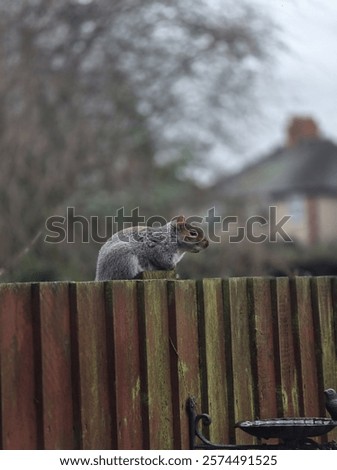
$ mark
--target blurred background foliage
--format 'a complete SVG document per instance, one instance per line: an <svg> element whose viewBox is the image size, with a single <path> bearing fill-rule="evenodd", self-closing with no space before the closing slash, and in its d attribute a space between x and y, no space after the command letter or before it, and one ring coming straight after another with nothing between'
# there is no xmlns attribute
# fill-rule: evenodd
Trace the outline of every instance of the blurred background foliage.
<svg viewBox="0 0 337 470"><path fill-rule="evenodd" d="M275 29L270 19L252 8L248 2L192 0L146 0L2 0L0 6L0 265L1 281L82 280L93 279L99 243L82 243L80 226L76 231L75 243L45 244L46 220L53 215L66 216L67 207L76 207L76 213L88 217L97 216L104 232L104 216L113 216L121 206L127 215L137 206L144 217L160 215L168 219L180 213L203 216L212 202L211 181L221 170L211 157L216 142L234 146L238 144L236 122L258 112L255 85L268 66L276 46ZM211 246L206 252L197 256L187 255L181 263L181 276L197 277L223 275L227 248Z"/></svg>

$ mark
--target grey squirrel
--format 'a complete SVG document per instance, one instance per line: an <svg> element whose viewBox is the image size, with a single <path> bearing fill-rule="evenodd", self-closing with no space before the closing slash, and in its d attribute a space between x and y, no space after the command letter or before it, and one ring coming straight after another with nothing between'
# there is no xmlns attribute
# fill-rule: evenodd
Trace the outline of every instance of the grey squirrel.
<svg viewBox="0 0 337 470"><path fill-rule="evenodd" d="M186 222L185 216L178 216L163 226L159 227L138 226L125 229L114 234L101 248L98 255L96 270L96 281L119 279L136 279L143 271L173 270L186 252L197 253L208 247L209 243L202 230Z"/></svg>

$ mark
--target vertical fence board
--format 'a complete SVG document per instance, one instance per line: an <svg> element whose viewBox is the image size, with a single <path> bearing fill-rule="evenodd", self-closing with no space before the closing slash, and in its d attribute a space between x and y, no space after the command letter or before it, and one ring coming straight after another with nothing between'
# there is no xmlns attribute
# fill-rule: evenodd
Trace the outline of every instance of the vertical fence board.
<svg viewBox="0 0 337 470"><path fill-rule="evenodd" d="M312 310L310 278L306 277L297 277L291 281L294 299L294 312L297 324L296 333L296 355L298 359L300 372L299 383L300 412L301 416L319 416L320 412L317 384L318 375L317 371L316 354L315 335Z"/></svg>
<svg viewBox="0 0 337 470"><path fill-rule="evenodd" d="M284 277L275 280L274 289L274 298L276 313L276 317L278 333L278 353L276 358L279 362L278 375L278 382L277 386L279 398L279 415L284 417L299 416L298 377L295 350L293 329L293 321L290 292L289 279Z"/></svg>
<svg viewBox="0 0 337 470"><path fill-rule="evenodd" d="M23 450L35 449L39 447L38 438L38 420L35 397L36 398L34 355L33 313L31 307L31 284L0 285L0 353L1 395L2 437L2 449Z"/></svg>
<svg viewBox="0 0 337 470"><path fill-rule="evenodd" d="M333 342L335 346L336 350L336 354L334 358L336 365L336 369L337 367L337 277L333 277L331 281L332 296L333 320ZM332 433L332 435L335 441L337 441L337 432L335 428ZM335 390L337 390L337 386L336 384ZM329 436L330 438L330 433Z"/></svg>
<svg viewBox="0 0 337 470"><path fill-rule="evenodd" d="M73 449L75 445L73 433L72 381L71 371L70 319L69 296L69 287L67 283L48 283L39 285L40 324L41 344L42 378L43 428L44 449Z"/></svg>
<svg viewBox="0 0 337 470"><path fill-rule="evenodd" d="M76 303L75 318L72 326L76 329L76 341L78 349L78 369L77 373L79 381L78 388L78 396L74 398L77 406L79 406L80 434L81 448L86 449L111 449L111 428L108 378L107 371L107 358L106 335L104 289L104 283L79 283L72 287L76 287Z"/></svg>
<svg viewBox="0 0 337 470"><path fill-rule="evenodd" d="M202 284L203 292L203 325L200 327L203 328L205 354L205 373L207 376L207 398L208 404L207 411L212 416L216 416L209 430L211 440L215 442L228 442L229 438L229 423L227 410L228 408L228 398L226 377L225 336L224 313L222 283L221 279L205 279Z"/></svg>
<svg viewBox="0 0 337 470"><path fill-rule="evenodd" d="M274 329L271 300L271 287L269 278L252 278L249 283L251 306L253 318L254 332L250 333L255 336L252 338L255 345L254 368L256 371L256 378L257 392L256 397L258 401L257 407L258 413L260 419L275 417L277 416L276 372L275 365Z"/></svg>
<svg viewBox="0 0 337 470"><path fill-rule="evenodd" d="M317 361L319 365L318 374L318 394L320 410L320 416L331 416L325 411L324 389L331 388L337 389L337 375L336 352L336 348L334 332L334 316L333 305L332 282L330 278L326 277L312 278L313 300L314 315L316 328L316 351L318 356ZM329 439L337 439L337 431L335 430L329 434Z"/></svg>
<svg viewBox="0 0 337 470"><path fill-rule="evenodd" d="M142 337L141 346L142 375L141 380L141 389L144 401L143 412L143 419L145 439L144 447L152 449L173 449L173 423L170 366L170 354L167 297L167 282L163 280L139 281L139 286L141 290L142 305L141 314L141 333Z"/></svg>
<svg viewBox="0 0 337 470"><path fill-rule="evenodd" d="M111 316L113 332L113 337L109 340L113 343L115 376L113 385L115 388L114 393L116 404L116 423L117 449L124 450L142 449L143 441L141 410L140 375L139 342L145 340L139 336L138 320L137 287L136 281L114 281L108 286L112 291L112 310L108 312L108 316Z"/></svg>
<svg viewBox="0 0 337 470"><path fill-rule="evenodd" d="M336 346L334 340L334 321L331 284L331 279L327 277L319 277L312 280L314 313L316 322L316 326L317 338L316 337L317 351L319 354L321 370L319 371L320 377L320 385L323 389L330 388L337 388L336 352ZM321 403L323 404L324 400L323 390L320 390L321 394ZM323 405L322 410L324 410Z"/></svg>
<svg viewBox="0 0 337 470"><path fill-rule="evenodd" d="M250 326L248 305L247 298L247 280L244 278L231 278L229 282L230 318L231 323L232 353L233 387L235 421L250 420L255 419L254 389L250 337ZM255 442L254 438L245 433L241 429L236 429L236 442L239 444Z"/></svg>
<svg viewBox="0 0 337 470"><path fill-rule="evenodd" d="M330 417L325 408L325 403L323 391L328 388L333 388L337 390L336 343L335 345L334 325L333 299L332 286L332 280L328 277L312 278L312 291L315 329L316 335L316 353L319 356L317 361L319 365L318 372L318 392L320 411L320 416L326 416ZM329 439L337 439L337 431L333 430L329 435ZM327 440L326 436L323 440Z"/></svg>
<svg viewBox="0 0 337 470"><path fill-rule="evenodd" d="M334 321L333 328L334 334L333 339L336 346L337 344L337 277L333 277L331 282L332 284L332 295L333 313L333 317ZM336 359L337 361L337 357L336 355Z"/></svg>
<svg viewBox="0 0 337 470"><path fill-rule="evenodd" d="M194 396L199 406L201 402L198 341L197 292L195 281L169 282L169 315L171 358L171 375L174 419L174 448L179 449L189 449L189 428L186 410L186 401L189 396Z"/></svg>

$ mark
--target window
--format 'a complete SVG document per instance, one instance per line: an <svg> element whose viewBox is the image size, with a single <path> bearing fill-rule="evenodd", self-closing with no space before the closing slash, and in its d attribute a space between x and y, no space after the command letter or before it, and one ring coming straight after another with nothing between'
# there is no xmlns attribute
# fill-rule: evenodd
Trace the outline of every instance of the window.
<svg viewBox="0 0 337 470"><path fill-rule="evenodd" d="M295 194L290 197L288 201L289 213L289 215L291 215L293 223L302 223L305 215L305 199L303 195Z"/></svg>

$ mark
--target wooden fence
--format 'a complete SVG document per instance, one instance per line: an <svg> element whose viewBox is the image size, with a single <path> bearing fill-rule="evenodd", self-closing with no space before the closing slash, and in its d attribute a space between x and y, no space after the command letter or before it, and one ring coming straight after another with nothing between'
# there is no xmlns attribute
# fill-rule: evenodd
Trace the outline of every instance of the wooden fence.
<svg viewBox="0 0 337 470"><path fill-rule="evenodd" d="M253 438L234 427L235 422L244 419L290 416L326 416L323 391L327 387L337 388L337 278L319 278L299 277L294 279L282 278L253 278L205 279L201 281L160 279L95 283L0 284L0 448L9 449L187 449L189 445L188 422L185 407L186 399L191 395L196 397L199 411L209 413L214 420L208 432L210 440L225 443L254 443ZM337 439L335 430L324 439Z"/></svg>

